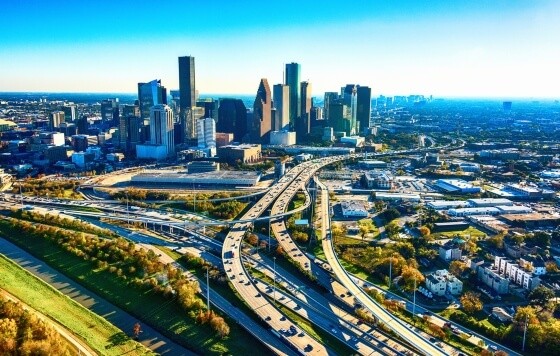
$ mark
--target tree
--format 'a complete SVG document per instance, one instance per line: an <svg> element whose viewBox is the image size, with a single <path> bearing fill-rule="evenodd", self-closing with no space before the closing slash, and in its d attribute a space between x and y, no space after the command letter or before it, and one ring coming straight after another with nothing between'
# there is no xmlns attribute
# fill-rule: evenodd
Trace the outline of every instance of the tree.
<svg viewBox="0 0 560 356"><path fill-rule="evenodd" d="M540 307L542 312L549 304L551 300L555 297L555 293L547 287L540 285L530 292L528 296L529 303Z"/></svg>
<svg viewBox="0 0 560 356"><path fill-rule="evenodd" d="M467 267L465 263L461 261L457 260L455 260L451 262L449 268L448 267L449 273L450 273L458 277L459 276L465 271Z"/></svg>
<svg viewBox="0 0 560 356"><path fill-rule="evenodd" d="M421 236L424 237L425 237L431 234L431 233L430 229L426 226L422 226L418 229Z"/></svg>
<svg viewBox="0 0 560 356"><path fill-rule="evenodd" d="M394 221L392 221L386 225L385 228L386 231L389 238L393 238L397 236L400 230L400 226Z"/></svg>
<svg viewBox="0 0 560 356"><path fill-rule="evenodd" d="M414 291L414 286L418 287L425 279L424 275L420 271L414 267L406 265L402 269L401 278L402 276L403 289L410 292Z"/></svg>
<svg viewBox="0 0 560 356"><path fill-rule="evenodd" d="M469 291L460 296L460 301L464 311L469 314L472 314L479 311L483 309L483 304L481 300L480 299L480 294Z"/></svg>

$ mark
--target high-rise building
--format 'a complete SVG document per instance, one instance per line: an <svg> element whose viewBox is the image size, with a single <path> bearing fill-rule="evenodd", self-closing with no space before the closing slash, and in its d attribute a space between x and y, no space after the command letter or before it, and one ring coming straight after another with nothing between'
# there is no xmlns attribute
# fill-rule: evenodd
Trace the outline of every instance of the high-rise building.
<svg viewBox="0 0 560 356"><path fill-rule="evenodd" d="M253 117L251 123L250 133L251 135L250 139L252 143L263 143L268 141L268 137L271 129L272 120L271 116L272 102L271 94L267 79L261 79L253 107Z"/></svg>
<svg viewBox="0 0 560 356"><path fill-rule="evenodd" d="M195 86L195 58L191 56L183 56L178 58L179 70L179 121L181 125L181 132L182 142L185 143L196 136L195 128L196 120L194 117L193 107L196 107L197 94Z"/></svg>
<svg viewBox="0 0 560 356"><path fill-rule="evenodd" d="M216 126L214 118L205 118L197 120L197 132L198 148L216 148Z"/></svg>
<svg viewBox="0 0 560 356"><path fill-rule="evenodd" d="M306 81L300 83L301 103L300 114L296 122L297 141L300 142L310 133L310 116L312 104L311 84Z"/></svg>
<svg viewBox="0 0 560 356"><path fill-rule="evenodd" d="M67 104L63 106L62 105L61 109L65 114L65 120L68 121L74 122L78 117L77 108L75 104Z"/></svg>
<svg viewBox="0 0 560 356"><path fill-rule="evenodd" d="M138 97L140 112L140 116L142 119L149 120L150 118L150 111L152 106L161 105L167 105L167 93L166 88L161 85L161 80L154 80L147 83L138 83Z"/></svg>
<svg viewBox="0 0 560 356"><path fill-rule="evenodd" d="M357 104L356 117L359 127L358 133L363 133L366 129L370 127L371 107L371 88L364 86L357 86Z"/></svg>
<svg viewBox="0 0 560 356"><path fill-rule="evenodd" d="M357 89L356 85L352 84L348 84L341 89L344 105L350 108L350 117L351 121L350 125L350 131L349 135L353 135L357 134L357 93Z"/></svg>
<svg viewBox="0 0 560 356"><path fill-rule="evenodd" d="M195 58L191 56L184 56L178 57L179 71L179 81L180 109L181 113L185 108L196 106L195 72Z"/></svg>
<svg viewBox="0 0 560 356"><path fill-rule="evenodd" d="M330 115L330 111L329 108L330 104L339 98L339 94L336 92L325 92L324 99L324 108L323 112L324 116L324 119L328 121L330 118L329 113Z"/></svg>
<svg viewBox="0 0 560 356"><path fill-rule="evenodd" d="M51 130L55 130L60 127L61 123L65 122L65 115L64 111L55 111L54 113L53 111L49 119L49 125Z"/></svg>
<svg viewBox="0 0 560 356"><path fill-rule="evenodd" d="M166 146L165 147L168 156L175 154L174 132L173 113L171 108L166 105L155 105L150 110L150 145Z"/></svg>
<svg viewBox="0 0 560 356"><path fill-rule="evenodd" d="M76 124L77 134L87 134L89 128L89 124L87 116L84 115L77 119Z"/></svg>
<svg viewBox="0 0 560 356"><path fill-rule="evenodd" d="M285 84L289 86L290 108L289 121L290 119L290 129L294 129L297 118L300 116L301 110L300 76L301 68L300 64L293 62L285 65Z"/></svg>
<svg viewBox="0 0 560 356"><path fill-rule="evenodd" d="M219 102L211 98L203 98L205 99L200 99L196 101L196 106L204 109L204 117L207 118L213 118L216 122L218 118L218 112Z"/></svg>
<svg viewBox="0 0 560 356"><path fill-rule="evenodd" d="M117 126L119 123L119 103L118 98L110 98L105 100L102 100L101 105L101 114L102 122L110 125L111 126Z"/></svg>
<svg viewBox="0 0 560 356"><path fill-rule="evenodd" d="M234 137L233 140L240 143L248 132L247 121L247 110L242 100L241 99L227 98L221 98L218 111L218 120L216 130L223 133L233 133Z"/></svg>
<svg viewBox="0 0 560 356"><path fill-rule="evenodd" d="M281 84L277 84L273 86L273 100L274 108L276 109L273 124L271 129L274 131L289 130L290 126L290 97L289 86Z"/></svg>
<svg viewBox="0 0 560 356"><path fill-rule="evenodd" d="M131 116L140 117L140 110L138 105L124 104L126 105L122 105L122 116L124 117Z"/></svg>

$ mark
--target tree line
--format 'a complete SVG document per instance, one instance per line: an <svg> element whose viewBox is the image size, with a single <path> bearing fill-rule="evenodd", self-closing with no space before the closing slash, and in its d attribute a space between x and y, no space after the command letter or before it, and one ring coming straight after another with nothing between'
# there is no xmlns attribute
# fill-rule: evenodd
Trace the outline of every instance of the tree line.
<svg viewBox="0 0 560 356"><path fill-rule="evenodd" d="M90 262L93 269L100 271L105 271L120 279L126 286L144 290L151 290L177 302L187 313L191 318L196 319L198 312L205 309L205 304L197 295L199 287L197 282L188 280L181 270L169 264L164 264L153 250L139 248L132 242L120 237L112 239L102 238L93 234L63 229L43 224L33 224L27 221L10 218L5 218L0 221L0 232L10 235L24 236L28 239L45 239L69 253ZM215 329L222 337L222 331L227 329L221 325L220 330Z"/></svg>

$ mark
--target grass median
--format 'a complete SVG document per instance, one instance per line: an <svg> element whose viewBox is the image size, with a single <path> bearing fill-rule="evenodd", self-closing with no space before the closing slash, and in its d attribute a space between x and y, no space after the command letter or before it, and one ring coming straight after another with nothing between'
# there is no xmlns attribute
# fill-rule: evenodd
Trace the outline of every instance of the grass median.
<svg viewBox="0 0 560 356"><path fill-rule="evenodd" d="M24 303L53 319L84 341L99 354L108 355L119 355L130 353L137 355L144 354L152 354L148 349L127 337L122 331L103 318L92 312L65 296L2 255L0 255L0 284L2 288L18 298Z"/></svg>

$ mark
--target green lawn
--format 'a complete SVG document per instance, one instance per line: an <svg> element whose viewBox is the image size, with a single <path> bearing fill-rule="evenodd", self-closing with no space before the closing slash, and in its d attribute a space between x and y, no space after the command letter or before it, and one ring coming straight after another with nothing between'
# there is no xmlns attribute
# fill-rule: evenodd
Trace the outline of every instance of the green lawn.
<svg viewBox="0 0 560 356"><path fill-rule="evenodd" d="M20 267L4 256L0 254L0 284L2 288L17 297L24 303L55 320L83 340L94 350L100 354L107 355L121 355L126 353L139 354L147 354L151 352L140 344L132 340L122 331L103 318L80 305L62 294Z"/></svg>
<svg viewBox="0 0 560 356"><path fill-rule="evenodd" d="M436 233L432 234L433 237L438 238L452 238L456 236L465 237L471 236L472 237L482 237L486 235L485 233L471 226L468 226L470 227L464 230L450 231L449 231L438 233Z"/></svg>
<svg viewBox="0 0 560 356"><path fill-rule="evenodd" d="M221 354L225 353L242 354L246 353L248 349L259 349L261 346L259 342L253 339L232 321L228 321L231 331L229 336L224 339L219 338L208 326L197 325L191 317L173 301L151 291L143 290L129 286L109 272L94 270L91 263L68 253L46 240L28 239L19 235L17 239L8 238L37 257L108 300L134 315L144 322L154 327L167 336L195 352L202 354Z"/></svg>

